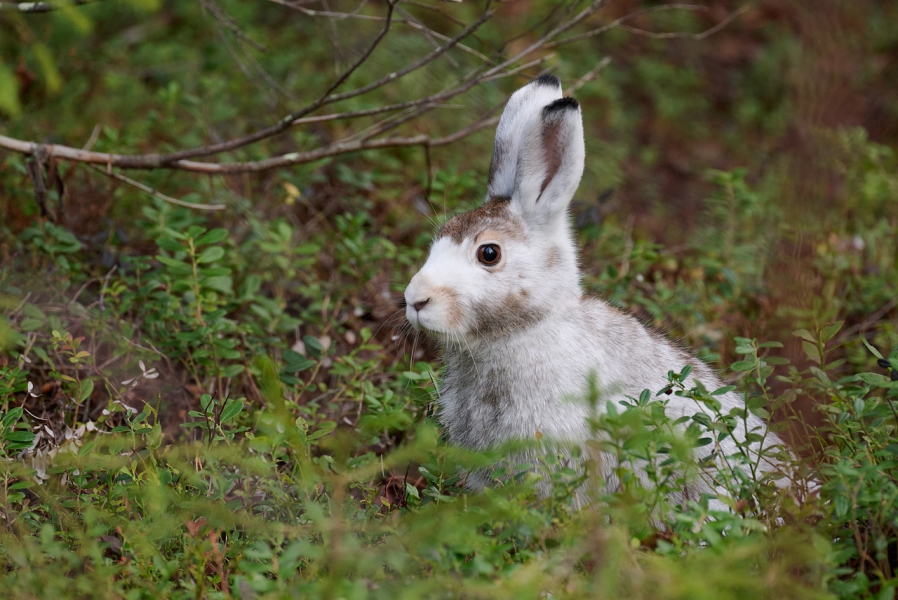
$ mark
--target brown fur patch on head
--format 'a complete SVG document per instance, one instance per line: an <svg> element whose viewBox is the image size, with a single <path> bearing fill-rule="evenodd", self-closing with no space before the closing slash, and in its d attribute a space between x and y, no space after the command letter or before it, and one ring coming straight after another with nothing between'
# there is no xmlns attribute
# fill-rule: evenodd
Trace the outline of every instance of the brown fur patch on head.
<svg viewBox="0 0 898 600"><path fill-rule="evenodd" d="M517 220L508 210L510 199L503 197L492 197L481 206L475 209L456 216L446 222L440 229L437 235L437 239L447 237L459 244L468 237L472 237L487 226L492 226L499 230L498 225L505 223L516 224Z"/></svg>
<svg viewBox="0 0 898 600"><path fill-rule="evenodd" d="M487 339L505 336L535 324L545 316L545 311L528 306L529 293L523 290L515 294L510 294L493 305L479 306L475 311L475 326L473 333L478 336Z"/></svg>

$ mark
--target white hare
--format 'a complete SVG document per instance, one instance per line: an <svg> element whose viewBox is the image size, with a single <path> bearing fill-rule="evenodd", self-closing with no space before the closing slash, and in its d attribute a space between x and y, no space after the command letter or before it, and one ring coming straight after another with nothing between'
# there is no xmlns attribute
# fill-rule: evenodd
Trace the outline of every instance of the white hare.
<svg viewBox="0 0 898 600"><path fill-rule="evenodd" d="M604 401L639 396L644 388L654 392L666 386L668 371L693 365L690 381L699 380L710 392L724 386L708 366L625 313L582 291L577 252L568 218L568 206L580 182L584 166L585 150L581 112L577 100L563 97L559 79L546 74L520 89L510 98L497 128L486 199L481 207L448 220L438 232L426 262L405 290L406 316L412 326L440 342L444 351L445 371L439 396L440 418L449 442L473 449L484 449L512 440L542 439L581 444L593 435L586 421L590 410L586 403L571 402L571 396L583 397L589 378L596 376ZM693 400L670 395L669 412L677 417L701 410ZM478 489L489 483L488 471L468 473L467 488ZM725 412L744 405L741 396L731 393L718 396ZM698 481L687 493L715 492L713 484ZM747 426L763 434L764 423L750 415ZM724 455L737 451L730 438L721 445ZM782 443L771 432L764 446ZM600 467L607 481L612 465ZM697 451L711 452L712 445Z"/></svg>

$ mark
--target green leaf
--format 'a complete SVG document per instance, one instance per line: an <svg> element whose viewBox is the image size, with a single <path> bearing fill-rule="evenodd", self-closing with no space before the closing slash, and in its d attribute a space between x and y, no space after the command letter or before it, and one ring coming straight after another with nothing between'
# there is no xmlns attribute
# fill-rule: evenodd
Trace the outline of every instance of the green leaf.
<svg viewBox="0 0 898 600"><path fill-rule="evenodd" d="M748 371L752 369L755 365L754 361L739 361L732 364L731 369L738 372L743 371Z"/></svg>
<svg viewBox="0 0 898 600"><path fill-rule="evenodd" d="M22 407L17 407L12 409L4 416L2 420L2 424L4 428L9 428L16 422L20 419L24 411Z"/></svg>
<svg viewBox="0 0 898 600"><path fill-rule="evenodd" d="M306 370L310 368L316 364L315 361L308 358L290 349L282 351L282 357L285 363L285 371L293 373Z"/></svg>
<svg viewBox="0 0 898 600"><path fill-rule="evenodd" d="M226 294L232 294L232 278L228 276L217 276L215 277L209 277L201 282L203 287Z"/></svg>
<svg viewBox="0 0 898 600"><path fill-rule="evenodd" d="M149 403L144 407L143 411L132 420L132 424L137 424L141 423L146 420L151 413L151 409Z"/></svg>
<svg viewBox="0 0 898 600"><path fill-rule="evenodd" d="M81 385L81 390L79 396L79 402L83 402L90 397L94 390L94 382L88 378L87 380L83 381Z"/></svg>
<svg viewBox="0 0 898 600"><path fill-rule="evenodd" d="M882 354L866 340L863 336L861 339L870 352L877 358L881 359L883 358Z"/></svg>
<svg viewBox="0 0 898 600"><path fill-rule="evenodd" d="M805 329L798 329L800 330L793 331L792 335L812 343L816 343L817 341L815 337L811 333Z"/></svg>
<svg viewBox="0 0 898 600"><path fill-rule="evenodd" d="M224 249L219 246L210 246L203 250L197 259L197 262L201 264L213 262L223 257L225 253Z"/></svg>
<svg viewBox="0 0 898 600"><path fill-rule="evenodd" d="M246 367L242 364L232 364L224 367L222 371L223 376L227 378L232 378L237 376L244 372Z"/></svg>
<svg viewBox="0 0 898 600"><path fill-rule="evenodd" d="M304 335L302 340L309 355L316 358L321 356L324 349L323 346L319 340L313 336L309 335Z"/></svg>
<svg viewBox="0 0 898 600"><path fill-rule="evenodd" d="M772 365L786 365L791 363L787 358L781 357L770 356L763 359L765 363Z"/></svg>
<svg viewBox="0 0 898 600"><path fill-rule="evenodd" d="M43 320L47 320L47 315L39 308L35 305L29 303L24 305L22 309L22 313L27 317Z"/></svg>
<svg viewBox="0 0 898 600"><path fill-rule="evenodd" d="M821 341L825 343L834 337L836 333L840 330L844 322L845 321L839 321L826 326L821 332Z"/></svg>
<svg viewBox="0 0 898 600"><path fill-rule="evenodd" d="M4 434L4 439L11 442L15 442L26 443L30 444L34 440L36 436L34 433L27 431L9 431Z"/></svg>
<svg viewBox="0 0 898 600"><path fill-rule="evenodd" d="M730 392L736 389L736 386L732 385L728 385L723 387L719 388L711 393L712 396L722 395Z"/></svg>
<svg viewBox="0 0 898 600"><path fill-rule="evenodd" d="M34 331L40 328L44 325L45 321L37 319L30 318L26 318L21 321L19 327L21 331L26 332Z"/></svg>
<svg viewBox="0 0 898 600"><path fill-rule="evenodd" d="M770 418L770 413L766 409L762 408L754 408L749 410L754 415L766 420Z"/></svg>
<svg viewBox="0 0 898 600"><path fill-rule="evenodd" d="M759 344L758 348L782 348L784 347L782 343L777 341L770 341Z"/></svg>
<svg viewBox="0 0 898 600"><path fill-rule="evenodd" d="M176 240L168 236L161 236L156 239L156 244L161 248L173 252L177 252L185 250L184 246Z"/></svg>
<svg viewBox="0 0 898 600"><path fill-rule="evenodd" d="M32 51L37 59L41 70L46 87L51 94L55 94L62 88L62 79L52 55L47 46L41 43L35 43L32 47Z"/></svg>
<svg viewBox="0 0 898 600"><path fill-rule="evenodd" d="M77 454L80 456L85 456L93 452L98 444L98 441L95 439L86 443L79 449Z"/></svg>
<svg viewBox="0 0 898 600"><path fill-rule="evenodd" d="M228 230L221 228L215 228L198 237L194 243L197 248L204 245L216 243L224 239L228 236Z"/></svg>
<svg viewBox="0 0 898 600"><path fill-rule="evenodd" d="M227 404L222 411L220 418L220 423L225 423L237 417L242 411L244 407L244 404L242 400L236 400Z"/></svg>
<svg viewBox="0 0 898 600"><path fill-rule="evenodd" d="M164 255L156 255L155 257L159 262L168 267L178 269L182 269L190 271L190 266L186 263L180 260L168 257Z"/></svg>
<svg viewBox="0 0 898 600"><path fill-rule="evenodd" d="M9 67L4 64L0 64L0 112L6 113L9 116L15 118L21 114L21 107L18 94L18 83L14 73Z"/></svg>
<svg viewBox="0 0 898 600"><path fill-rule="evenodd" d="M336 426L336 423L329 421L325 421L321 423L318 430L312 433L307 436L307 440L311 441L320 438L334 430Z"/></svg>
<svg viewBox="0 0 898 600"><path fill-rule="evenodd" d="M823 383L828 385L831 383L829 378L826 373L817 367L811 366L809 369L811 373L815 375L819 381Z"/></svg>
<svg viewBox="0 0 898 600"><path fill-rule="evenodd" d="M821 361L821 356L816 344L808 342L803 342L802 346L806 355L815 362L820 363Z"/></svg>
<svg viewBox="0 0 898 600"><path fill-rule="evenodd" d="M878 386L882 386L889 383L889 379L881 374L873 373L861 373L856 375L856 378L866 383Z"/></svg>

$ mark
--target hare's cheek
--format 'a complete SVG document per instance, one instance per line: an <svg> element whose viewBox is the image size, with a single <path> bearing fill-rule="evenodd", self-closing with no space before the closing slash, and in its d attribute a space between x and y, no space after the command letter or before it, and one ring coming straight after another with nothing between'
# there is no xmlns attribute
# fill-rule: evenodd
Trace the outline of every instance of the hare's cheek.
<svg viewBox="0 0 898 600"><path fill-rule="evenodd" d="M448 287L437 287L432 290L431 302L421 311L422 325L428 327L427 323L434 325L433 329L441 331L453 331L459 329L462 323L462 312L457 291Z"/></svg>
<svg viewBox="0 0 898 600"><path fill-rule="evenodd" d="M460 329L462 322L462 312L458 292L451 288L443 286L423 286L417 288L411 293L407 293L406 318L416 327L436 332L451 332Z"/></svg>
<svg viewBox="0 0 898 600"><path fill-rule="evenodd" d="M532 306L529 292L523 289L508 295L496 302L480 303L474 313L474 329L477 335L487 338L492 338L512 334L525 329L540 321L545 315L545 311L537 307Z"/></svg>

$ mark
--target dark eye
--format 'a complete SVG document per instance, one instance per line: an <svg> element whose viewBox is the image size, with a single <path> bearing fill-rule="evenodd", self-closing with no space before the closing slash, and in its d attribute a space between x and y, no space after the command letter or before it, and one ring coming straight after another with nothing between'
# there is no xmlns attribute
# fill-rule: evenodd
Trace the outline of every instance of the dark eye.
<svg viewBox="0 0 898 600"><path fill-rule="evenodd" d="M479 247L477 251L477 257L480 262L485 265L490 266L496 265L499 261L501 257L500 249L498 245L492 244L486 244Z"/></svg>

